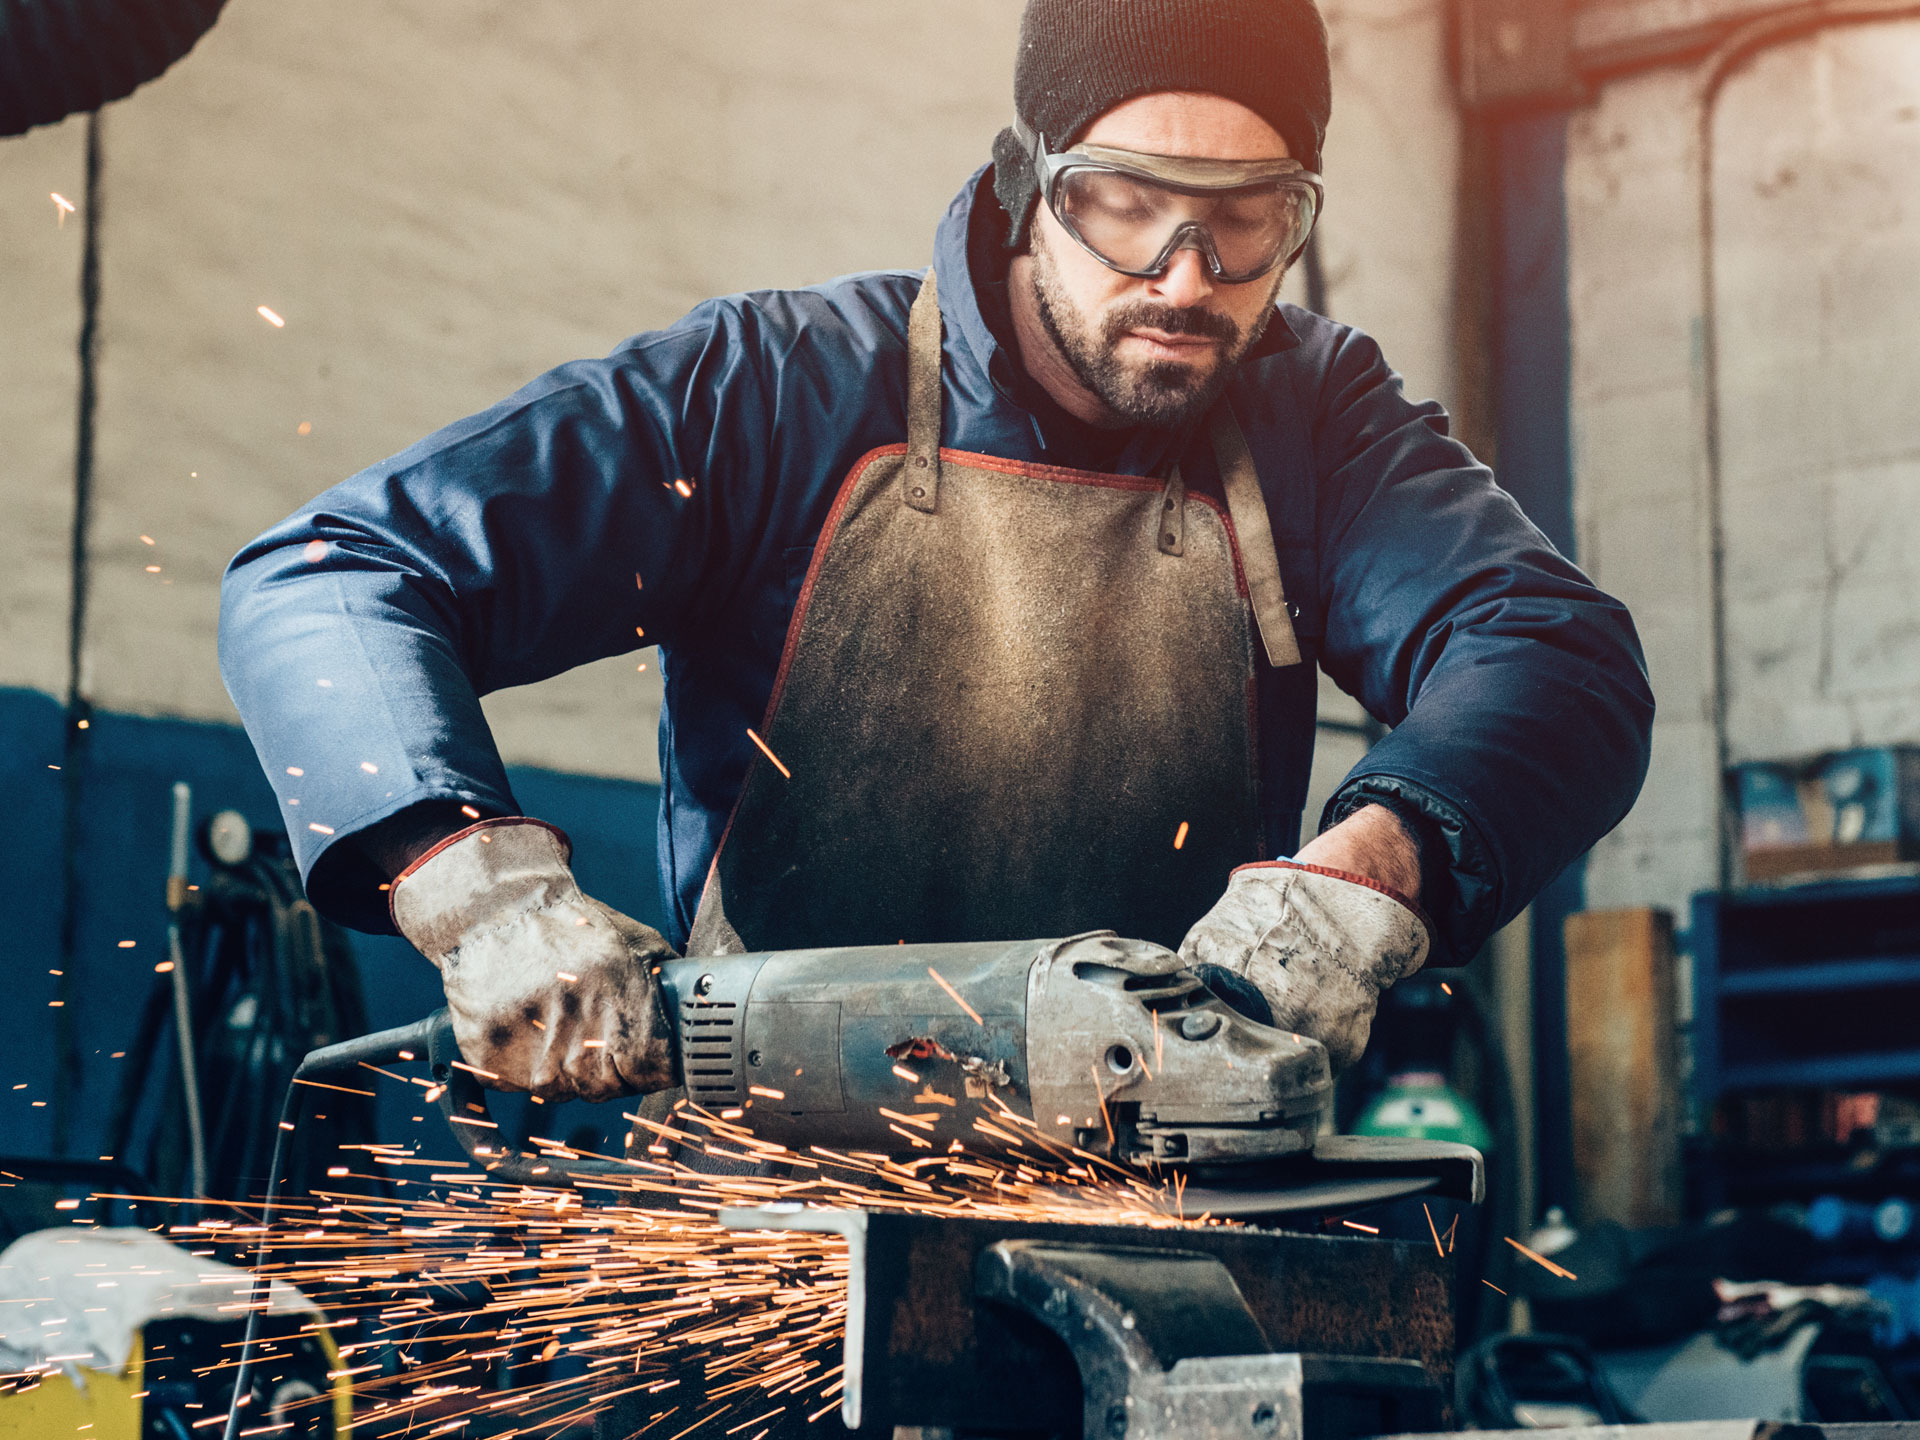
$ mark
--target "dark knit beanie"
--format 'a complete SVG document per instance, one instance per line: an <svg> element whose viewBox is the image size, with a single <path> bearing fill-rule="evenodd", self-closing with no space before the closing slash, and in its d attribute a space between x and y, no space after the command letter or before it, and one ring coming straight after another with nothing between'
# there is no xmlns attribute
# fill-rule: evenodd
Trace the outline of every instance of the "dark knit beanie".
<svg viewBox="0 0 1920 1440"><path fill-rule="evenodd" d="M1022 20L1014 86L1016 113L1056 151L1069 147L1095 118L1134 96L1161 91L1203 92L1234 100L1259 114L1286 140L1293 158L1317 173L1332 99L1327 32L1313 0L1030 0ZM1035 174L1024 150L1009 127L994 142L995 192L1013 221L1009 244L1019 244L1037 194Z"/></svg>

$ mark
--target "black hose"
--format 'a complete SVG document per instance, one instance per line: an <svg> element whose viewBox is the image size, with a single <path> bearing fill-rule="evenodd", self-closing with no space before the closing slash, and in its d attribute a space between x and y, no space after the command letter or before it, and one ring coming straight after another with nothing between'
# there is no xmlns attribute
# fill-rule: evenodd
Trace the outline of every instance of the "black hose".
<svg viewBox="0 0 1920 1440"><path fill-rule="evenodd" d="M273 1146L245 1327L223 1440L237 1440L243 1402L250 1394L260 1319L267 1309L271 1283L265 1271L271 1252L273 1207L283 1181L290 1142L296 1133L302 1107L301 1080L406 1059L426 1060L442 1090L437 1103L451 1130L474 1163L501 1181L551 1188L632 1175L632 1166L617 1160L566 1160L526 1154L513 1148L476 1143L474 1131L454 1121L457 1112L485 1112L485 1091L470 1068L455 1068L459 1054L448 1013L444 1008L413 1024L336 1043L307 1053L287 1087ZM463 1115L466 1126L474 1124L470 1114Z"/></svg>
<svg viewBox="0 0 1920 1440"><path fill-rule="evenodd" d="M251 1395L253 1359L261 1319L270 1301L271 1280L266 1273L272 1242L272 1215L282 1177L290 1137L296 1132L302 1106L301 1080L354 1067L361 1063L376 1064L394 1061L404 1049L418 1055L427 1054L436 1025L444 1022L445 1011L414 1024L349 1040L311 1052L300 1064L287 1088L272 1153L261 1219L261 1235L256 1249L247 1315L223 1440L236 1440L241 1423L242 1402Z"/></svg>
<svg viewBox="0 0 1920 1440"><path fill-rule="evenodd" d="M214 24L226 0L0 0L0 136L11 136L124 97L180 60Z"/></svg>

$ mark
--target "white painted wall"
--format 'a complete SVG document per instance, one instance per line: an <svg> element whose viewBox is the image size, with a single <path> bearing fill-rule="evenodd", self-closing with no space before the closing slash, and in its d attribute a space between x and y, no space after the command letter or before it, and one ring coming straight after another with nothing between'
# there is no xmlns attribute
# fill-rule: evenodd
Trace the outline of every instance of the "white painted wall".
<svg viewBox="0 0 1920 1440"><path fill-rule="evenodd" d="M746 287L808 283L856 268L924 263L938 216L1008 115L1019 0L731 0L231 0L215 30L175 70L104 114L103 307L92 611L84 668L96 704L126 711L231 720L214 661L218 574L237 546L326 486L571 357L603 353L629 333L670 322L704 297ZM1455 121L1447 84L1442 0L1331 0L1337 101L1327 152L1330 309L1377 334L1417 395L1449 395ZM78 122L0 146L0 683L63 691L79 225L55 229L51 190L80 199ZM636 675L635 656L487 702L508 759L585 772L655 779L656 670ZM1334 743L1321 765L1329 787L1358 750ZM287 320L276 330L255 312L264 303Z"/></svg>
<svg viewBox="0 0 1920 1440"><path fill-rule="evenodd" d="M1920 739L1920 22L1847 29L1763 55L1729 86L1717 112L1716 246L1724 405L1730 742L1734 761Z"/></svg>
<svg viewBox="0 0 1920 1440"><path fill-rule="evenodd" d="M1730 742L1734 761L1920 738L1920 414L1913 377L1920 372L1920 23L1899 22L1828 31L1763 53L1727 81L1713 127L1727 583ZM1653 770L1638 807L1596 851L1588 876L1589 903L1674 905L1715 882L1715 790L1700 314L1696 135L1699 81L1692 68L1668 68L1610 84L1570 130L1568 182L1577 510L1582 563L1631 606L1646 641L1658 704Z"/></svg>
<svg viewBox="0 0 1920 1440"><path fill-rule="evenodd" d="M68 676L69 542L72 511L80 267L83 227L72 214L62 218L54 193L76 202L84 190L84 122L70 121L17 140L0 142L0 685L23 686L64 695Z"/></svg>
<svg viewBox="0 0 1920 1440"><path fill-rule="evenodd" d="M1331 315L1378 338L1414 398L1436 398L1451 407L1457 402L1453 294L1458 204L1460 117L1450 84L1446 0L1321 0L1332 43L1334 105L1324 161L1329 196L1319 234Z"/></svg>

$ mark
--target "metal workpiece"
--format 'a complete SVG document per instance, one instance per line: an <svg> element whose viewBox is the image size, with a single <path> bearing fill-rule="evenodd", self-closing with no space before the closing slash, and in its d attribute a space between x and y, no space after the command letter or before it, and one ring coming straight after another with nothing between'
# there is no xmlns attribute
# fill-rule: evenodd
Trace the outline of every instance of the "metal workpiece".
<svg viewBox="0 0 1920 1440"><path fill-rule="evenodd" d="M899 1426L1071 1431L1088 1419L1087 1440L1135 1440L1174 1426L1242 1440L1324 1440L1446 1423L1436 1404L1453 1383L1452 1263L1425 1244L1275 1232L1240 1226L1164 1228L1019 1222L937 1215L772 1206L721 1210L720 1222L734 1229L793 1229L843 1235L850 1247L842 1419L851 1428ZM1083 1414L1083 1388L1112 1395L1122 1380L1134 1401L1121 1434L1108 1427L1108 1408ZM1291 1392L1277 1353L1292 1354L1302 1385ZM1274 1404L1273 1419L1254 1421L1261 1404ZM1077 1345L1060 1326L1079 1325Z"/></svg>
<svg viewBox="0 0 1920 1440"><path fill-rule="evenodd" d="M1263 1162L1197 1168L1180 1192L1180 1213L1187 1218L1253 1219L1304 1214L1329 1214L1422 1194L1480 1205L1485 1199L1485 1160L1475 1148L1460 1143L1379 1136L1321 1135L1310 1152Z"/></svg>
<svg viewBox="0 0 1920 1440"><path fill-rule="evenodd" d="M1035 958L1029 977L1027 1055L1033 1117L1043 1125L1071 1130L1075 1143L1136 1165L1234 1163L1293 1154L1312 1149L1321 1113L1332 1100L1327 1054L1319 1043L1251 1021L1220 1000L1172 952L1153 944L1102 933L1056 942Z"/></svg>

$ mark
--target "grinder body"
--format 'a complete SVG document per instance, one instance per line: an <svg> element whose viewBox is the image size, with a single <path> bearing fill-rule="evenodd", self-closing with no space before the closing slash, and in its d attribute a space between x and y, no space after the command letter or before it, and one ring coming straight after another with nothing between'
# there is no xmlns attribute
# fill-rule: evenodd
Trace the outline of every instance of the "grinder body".
<svg viewBox="0 0 1920 1440"><path fill-rule="evenodd" d="M663 964L660 975L688 1100L712 1112L736 1111L757 1137L801 1149L811 1145L875 1152L946 1151L954 1140L977 1148L998 1104L1033 1120L1051 1137L1129 1164L1211 1164L1270 1159L1309 1150L1332 1092L1326 1053L1319 1043L1256 1023L1222 1002L1162 947L1101 932L1056 940L842 948L683 959Z"/></svg>

